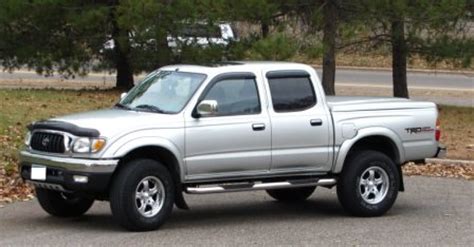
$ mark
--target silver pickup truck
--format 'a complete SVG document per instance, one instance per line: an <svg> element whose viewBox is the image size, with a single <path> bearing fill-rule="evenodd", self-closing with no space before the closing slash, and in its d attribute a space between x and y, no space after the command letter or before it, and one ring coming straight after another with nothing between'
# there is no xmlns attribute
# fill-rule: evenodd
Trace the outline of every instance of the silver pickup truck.
<svg viewBox="0 0 474 247"><path fill-rule="evenodd" d="M316 72L312 67L303 64L276 62L228 62L209 66L175 65L163 67L151 73L121 98L114 108L70 115L32 123L25 141L27 146L21 152L20 170L22 178L35 186L38 200L43 209L53 216L68 217L83 215L96 200L109 200L114 219L126 229L138 231L157 229L170 215L174 205L182 209L188 209L182 192L196 194L264 190L277 201L299 201L308 198L317 186L329 188L336 186L339 201L348 213L359 216L380 216L390 209L397 197L398 191L404 191L401 167L404 163L442 155L446 150L439 145L440 130L437 122L438 112L435 104L394 98L358 97L326 97Z"/></svg>

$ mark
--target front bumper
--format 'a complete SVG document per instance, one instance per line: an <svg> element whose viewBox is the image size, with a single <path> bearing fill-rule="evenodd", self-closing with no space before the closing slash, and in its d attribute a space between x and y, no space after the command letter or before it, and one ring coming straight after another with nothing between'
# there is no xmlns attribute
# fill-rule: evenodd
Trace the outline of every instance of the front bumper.
<svg viewBox="0 0 474 247"><path fill-rule="evenodd" d="M64 157L58 157L32 153L25 150L20 152L20 165L19 170L22 178L26 181L31 183L36 186L54 190L69 191L76 191L96 193L103 193L107 191L108 185L111 177L115 169L118 164L119 160L115 159L83 159ZM31 167L35 165L46 167L46 180L35 180L31 179ZM87 177L87 179L77 180L76 177Z"/></svg>

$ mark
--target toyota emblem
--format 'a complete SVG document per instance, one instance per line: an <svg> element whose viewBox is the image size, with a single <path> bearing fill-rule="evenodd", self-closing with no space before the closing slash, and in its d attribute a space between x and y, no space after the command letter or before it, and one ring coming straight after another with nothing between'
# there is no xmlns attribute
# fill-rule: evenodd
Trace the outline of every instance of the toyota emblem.
<svg viewBox="0 0 474 247"><path fill-rule="evenodd" d="M46 138L43 139L41 143L43 147L45 147L49 144L50 140L47 136Z"/></svg>

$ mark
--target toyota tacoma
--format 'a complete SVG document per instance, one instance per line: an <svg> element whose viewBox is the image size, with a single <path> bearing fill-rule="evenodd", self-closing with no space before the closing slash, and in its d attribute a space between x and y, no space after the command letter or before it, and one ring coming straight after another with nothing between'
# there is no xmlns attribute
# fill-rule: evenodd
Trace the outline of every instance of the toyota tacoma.
<svg viewBox="0 0 474 247"><path fill-rule="evenodd" d="M48 214L60 217L71 217L83 215L96 200L109 200L113 216L119 224L129 230L139 231L156 229L165 222L174 207L188 209L183 193L198 194L261 190L266 190L269 196L279 201L299 201L307 199L317 187L337 187L337 196L342 206L349 214L359 216L381 216L393 206L399 192L404 190L401 166L407 162L442 156L446 151L439 143L440 133L437 106L430 102L421 102L398 98L326 96L316 72L312 67L303 64L280 62L226 62L207 66L189 65L171 65L160 68L148 75L128 92L123 94L119 102L112 108L42 120L30 124L19 164L22 178L35 186L38 203Z"/></svg>

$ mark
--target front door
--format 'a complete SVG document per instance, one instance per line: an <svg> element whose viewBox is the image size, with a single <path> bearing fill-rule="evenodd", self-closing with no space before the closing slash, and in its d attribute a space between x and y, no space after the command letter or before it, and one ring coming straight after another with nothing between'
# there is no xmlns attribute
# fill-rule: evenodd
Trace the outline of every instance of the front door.
<svg viewBox="0 0 474 247"><path fill-rule="evenodd" d="M186 180L193 180L212 179L222 177L242 177L248 175L268 172L271 160L270 150L271 146L271 132L267 109L263 107L259 95L261 86L254 74L246 73L232 73L222 75L211 81L202 94L198 103L204 100L215 100L218 105L218 111L214 116L198 117L187 116L185 133L186 153L185 161L187 170Z"/></svg>

